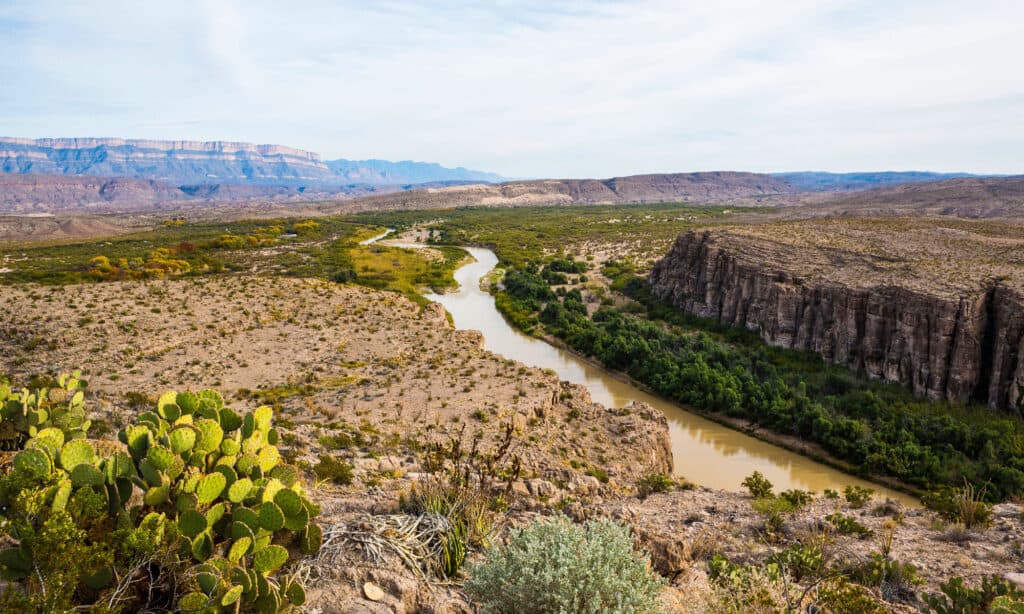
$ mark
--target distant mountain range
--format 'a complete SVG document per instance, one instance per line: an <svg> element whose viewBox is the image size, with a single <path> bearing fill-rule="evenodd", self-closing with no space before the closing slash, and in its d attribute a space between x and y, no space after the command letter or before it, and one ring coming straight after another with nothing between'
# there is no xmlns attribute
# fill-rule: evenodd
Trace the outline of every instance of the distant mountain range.
<svg viewBox="0 0 1024 614"><path fill-rule="evenodd" d="M848 191L868 189L905 184L938 181L949 179L975 177L979 176L965 173L939 173L915 171L895 171L839 173L804 171L797 172L774 173L773 176L783 179L798 190L813 192L836 191Z"/></svg>
<svg viewBox="0 0 1024 614"><path fill-rule="evenodd" d="M111 138L69 138L35 139L0 137L0 172L17 174L80 175L142 179L158 181L173 185L202 184L245 184L290 186L346 186L355 184L377 186L404 186L427 183L497 182L504 180L500 175L461 168L449 168L433 163L407 161L393 162L382 160L322 160L318 154L285 146L229 142L138 140Z"/></svg>

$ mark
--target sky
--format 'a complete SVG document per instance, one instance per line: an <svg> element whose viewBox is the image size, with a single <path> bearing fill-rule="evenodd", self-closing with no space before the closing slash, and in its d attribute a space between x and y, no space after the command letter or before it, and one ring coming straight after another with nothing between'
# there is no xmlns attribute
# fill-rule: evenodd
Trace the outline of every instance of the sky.
<svg viewBox="0 0 1024 614"><path fill-rule="evenodd" d="M564 1L251 0L97 1L0 0L0 135L32 137L89 136L240 141L282 144L318 152L326 159L412 159L498 172L508 177L607 177L640 173L711 170L784 171L930 170L1024 174L1024 2L995 0L704 0Z"/></svg>

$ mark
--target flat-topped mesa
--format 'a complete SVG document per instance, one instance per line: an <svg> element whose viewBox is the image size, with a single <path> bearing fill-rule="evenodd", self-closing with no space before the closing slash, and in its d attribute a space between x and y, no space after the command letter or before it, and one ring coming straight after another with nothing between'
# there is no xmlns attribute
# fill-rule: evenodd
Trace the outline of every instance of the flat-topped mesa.
<svg viewBox="0 0 1024 614"><path fill-rule="evenodd" d="M981 255L990 251L965 247L964 223L914 222L899 231L893 244L882 248L865 236L858 236L865 248L858 253L841 242L864 232L868 220L812 222L752 229L736 228L690 233L680 236L667 255L655 265L648 279L656 296L686 312L755 331L770 345L816 352L829 362L845 365L868 376L904 384L919 396L962 403L976 400L997 409L1024 410L1024 295L1020 288L1022 260L1018 254L1014 274L992 274L1007 269L989 263ZM1024 254L1018 227L999 236L987 235L975 241L976 247L997 243L1009 253ZM957 245L960 251L946 251L947 261L927 263L934 253ZM941 240L951 232L959 239L954 244Z"/></svg>
<svg viewBox="0 0 1024 614"><path fill-rule="evenodd" d="M102 138L44 138L36 139L12 137L0 137L0 150L5 145L16 145L49 149L93 149L101 147L129 147L167 152L205 152L225 154L250 153L262 156L280 156L320 163L320 156L316 153L280 145L270 144L256 144L241 142L219 141L152 140L144 139Z"/></svg>

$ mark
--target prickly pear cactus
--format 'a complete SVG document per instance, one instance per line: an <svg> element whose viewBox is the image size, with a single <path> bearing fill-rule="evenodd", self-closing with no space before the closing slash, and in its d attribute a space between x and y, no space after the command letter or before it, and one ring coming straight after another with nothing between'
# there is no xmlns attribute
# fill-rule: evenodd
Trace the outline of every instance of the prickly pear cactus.
<svg viewBox="0 0 1024 614"><path fill-rule="evenodd" d="M99 454L95 445L83 437L87 426L78 377L62 378L60 389L18 394L0 389L4 423L26 424L25 436L7 474L0 479L0 514L16 500L26 501L25 493L31 490L33 510L44 508L56 513L71 509L68 503L85 498L101 501L112 527L132 527L169 546L182 564L192 568L188 586L178 587L180 612L254 611L278 612L302 605L306 597L301 584L273 577L291 558L286 543L308 554L316 553L322 541L321 529L312 521L321 511L304 493L297 468L281 463L270 407L261 407L242 416L226 406L221 396L214 391L163 394L153 410L145 412L118 433L124 448ZM35 568L29 543L0 550L0 577L17 582ZM115 565L85 575L81 581L93 590L101 590L124 573ZM46 411L42 419L32 413Z"/></svg>
<svg viewBox="0 0 1024 614"><path fill-rule="evenodd" d="M57 379L58 387L34 390L24 389L16 393L6 384L0 386L0 450L16 450L22 448L27 440L46 428L56 428L62 431L66 439L84 439L90 424L86 417L83 388L85 384L81 379L79 370L71 374L62 375Z"/></svg>
<svg viewBox="0 0 1024 614"><path fill-rule="evenodd" d="M314 554L320 547L322 532L312 520L320 509L305 496L295 467L282 463L276 445L279 436L272 426L272 409L264 406L242 416L226 406L221 396L212 390L196 394L170 392L161 396L154 410L140 415L136 425L123 428L119 434L139 471L132 481L144 494L143 501L148 510L175 517L182 536L182 552L196 562L197 589L185 595L178 606L184 611L215 611L243 604L261 612L275 612L288 607L301 605L305 598L302 586L294 582L272 582L267 580L290 559L288 550L275 542L294 538L305 553Z"/></svg>

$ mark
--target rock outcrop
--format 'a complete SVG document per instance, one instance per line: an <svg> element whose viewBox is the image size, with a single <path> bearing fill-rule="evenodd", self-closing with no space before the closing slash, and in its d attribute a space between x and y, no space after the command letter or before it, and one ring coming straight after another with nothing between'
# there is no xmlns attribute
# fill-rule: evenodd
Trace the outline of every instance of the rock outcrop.
<svg viewBox="0 0 1024 614"><path fill-rule="evenodd" d="M0 137L0 173L28 174L86 175L148 179L175 184L236 183L297 186L301 185L338 186L352 184L383 185L399 185L438 182L499 181L500 176L462 168L448 168L435 164L409 161L395 162L380 160L349 161L343 160L323 161L317 153L279 145L221 141L173 141L108 138L58 138L36 139Z"/></svg>
<svg viewBox="0 0 1024 614"><path fill-rule="evenodd" d="M1019 409L1024 391L1024 294L994 277L956 294L936 293L893 283L879 285L835 283L820 277L802 277L794 268L768 264L769 258L755 257L748 244L731 240L728 233L691 232L678 238L668 254L656 264L648 279L656 296L686 312L755 331L771 345L813 351L832 362L842 364L873 377L906 384L916 395L959 402L981 401L996 409Z"/></svg>

